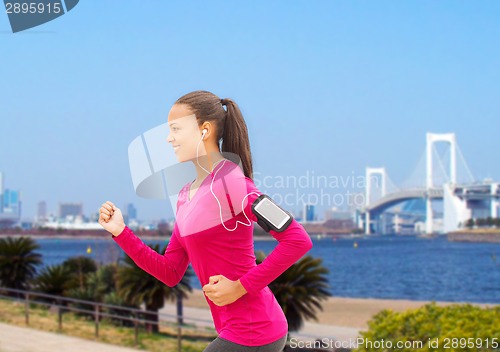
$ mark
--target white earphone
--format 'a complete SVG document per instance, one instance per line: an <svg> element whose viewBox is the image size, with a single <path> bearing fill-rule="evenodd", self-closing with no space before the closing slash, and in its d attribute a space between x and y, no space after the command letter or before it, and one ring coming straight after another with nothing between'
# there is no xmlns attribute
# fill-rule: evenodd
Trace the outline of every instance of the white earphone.
<svg viewBox="0 0 500 352"><path fill-rule="evenodd" d="M238 220L237 220L234 228L230 229L225 226L224 221L222 215L222 207L217 197L213 191L213 185L215 178L217 174L220 169L215 172L212 178L210 186L210 190L212 194L216 200L219 206L219 214L223 227L228 231L235 231L239 223L246 226L251 226L252 224L251 220L249 219L244 210L244 201L250 194L254 194L259 195L259 194L255 192L251 192L246 195L242 200L242 210L243 214L248 221L248 223L244 223ZM205 171L209 174L211 173L207 170L200 164L198 159L199 155L199 146L202 141L204 136L207 132L207 129L202 129L202 137L198 143L196 151L196 156L197 164ZM214 165L212 166L212 173L216 166ZM226 160L222 160L224 166Z"/></svg>

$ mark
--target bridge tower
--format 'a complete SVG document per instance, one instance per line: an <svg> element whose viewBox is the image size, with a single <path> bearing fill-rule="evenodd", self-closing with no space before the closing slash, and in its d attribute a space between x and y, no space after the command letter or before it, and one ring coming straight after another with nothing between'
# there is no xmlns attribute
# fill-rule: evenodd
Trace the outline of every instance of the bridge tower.
<svg viewBox="0 0 500 352"><path fill-rule="evenodd" d="M490 207L491 207L490 213L491 211L490 217L495 218L499 216L498 211L498 207L500 203L496 195L497 195L500 184L498 183L492 183L491 186L491 203Z"/></svg>
<svg viewBox="0 0 500 352"><path fill-rule="evenodd" d="M454 133L434 134L436 133L426 133L426 189L428 195L426 201L426 233L431 234L433 231L433 223L432 202L429 194L434 187L433 180L433 147L435 143L442 142L448 143L450 146L450 167L449 172L451 184L456 184L456 137Z"/></svg>
<svg viewBox="0 0 500 352"><path fill-rule="evenodd" d="M383 198L386 194L386 173L385 168L381 167L382 168L375 168L367 167L366 170L365 181L366 179L365 186L365 205L366 209L369 206L371 194L372 182L372 175L380 175L381 179L381 195ZM370 211L367 209L365 212L365 234L370 234Z"/></svg>

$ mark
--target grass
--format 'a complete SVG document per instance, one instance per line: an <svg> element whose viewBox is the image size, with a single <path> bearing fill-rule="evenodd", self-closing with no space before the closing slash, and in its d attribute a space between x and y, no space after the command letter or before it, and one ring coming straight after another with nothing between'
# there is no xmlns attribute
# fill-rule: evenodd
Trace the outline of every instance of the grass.
<svg viewBox="0 0 500 352"><path fill-rule="evenodd" d="M29 312L29 327L49 332L60 333L71 336L83 338L94 341L129 347L133 347L153 352L168 351L177 351L177 328L175 324L168 326L160 325L160 334L150 334L143 328L139 328L138 345L134 345L134 328L116 326L106 319L102 320L99 325L99 337L95 338L95 326L94 322L71 312L64 313L62 320L62 331L58 330L58 315L51 312L45 307L37 304L31 304ZM182 336L182 352L201 352L216 335L212 328L206 331L196 331L183 329ZM0 321L12 325L26 327L24 307L24 302L18 302L4 299L0 299Z"/></svg>

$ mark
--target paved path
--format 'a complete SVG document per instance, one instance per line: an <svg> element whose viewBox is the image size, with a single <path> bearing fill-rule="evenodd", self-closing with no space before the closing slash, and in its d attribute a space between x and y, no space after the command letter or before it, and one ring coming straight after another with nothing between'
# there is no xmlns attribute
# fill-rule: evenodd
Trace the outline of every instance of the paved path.
<svg viewBox="0 0 500 352"><path fill-rule="evenodd" d="M43 331L25 327L16 326L0 323L0 352L76 352L136 352L140 350L112 345L60 334Z"/></svg>

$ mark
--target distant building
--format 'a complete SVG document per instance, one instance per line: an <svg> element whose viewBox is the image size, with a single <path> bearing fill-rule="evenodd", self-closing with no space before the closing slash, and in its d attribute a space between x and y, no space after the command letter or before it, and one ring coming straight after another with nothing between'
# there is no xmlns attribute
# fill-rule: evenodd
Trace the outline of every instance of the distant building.
<svg viewBox="0 0 500 352"><path fill-rule="evenodd" d="M170 228L168 222L162 219L162 220L159 221L157 225L157 229L162 232L166 232L169 231Z"/></svg>
<svg viewBox="0 0 500 352"><path fill-rule="evenodd" d="M425 228L425 222L423 221L417 221L414 225L414 233L419 233L417 234L425 233L426 229Z"/></svg>
<svg viewBox="0 0 500 352"><path fill-rule="evenodd" d="M21 215L21 205L20 192L15 190L4 189L3 194L3 213L10 214L15 217L19 218Z"/></svg>
<svg viewBox="0 0 500 352"><path fill-rule="evenodd" d="M79 217L83 217L83 204L81 203L59 203L59 218L64 219L68 217L74 218Z"/></svg>
<svg viewBox="0 0 500 352"><path fill-rule="evenodd" d="M124 216L125 222L127 223L131 221L136 221L137 219L137 210L135 206L131 203L127 203L125 207L126 211L126 213Z"/></svg>
<svg viewBox="0 0 500 352"><path fill-rule="evenodd" d="M4 176L2 172L0 172L0 213L3 213L3 202L4 184Z"/></svg>
<svg viewBox="0 0 500 352"><path fill-rule="evenodd" d="M347 198L348 196L347 205L347 210L354 214L358 208L364 207L365 203L365 194L360 192L361 193L348 193Z"/></svg>
<svg viewBox="0 0 500 352"><path fill-rule="evenodd" d="M492 215L491 214L491 202L486 200L470 200L469 199L468 204L471 210L471 218L477 219L478 218L487 218Z"/></svg>
<svg viewBox="0 0 500 352"><path fill-rule="evenodd" d="M325 220L344 220L353 219L353 213L349 211L343 210L341 210L335 207L328 209L325 212Z"/></svg>
<svg viewBox="0 0 500 352"><path fill-rule="evenodd" d="M127 207L127 213L129 217L130 220L137 220L137 210L133 204L131 203L129 203Z"/></svg>
<svg viewBox="0 0 500 352"><path fill-rule="evenodd" d="M21 202L20 191L5 189L4 184L5 177L4 173L0 172L0 228L8 228L14 226L19 222L21 215Z"/></svg>
<svg viewBox="0 0 500 352"><path fill-rule="evenodd" d="M22 221L21 224L21 228L24 230L31 230L33 227L33 223L30 221Z"/></svg>
<svg viewBox="0 0 500 352"><path fill-rule="evenodd" d="M44 201L39 201L37 207L37 221L43 221L47 220L47 203Z"/></svg>
<svg viewBox="0 0 500 352"><path fill-rule="evenodd" d="M89 222L98 222L99 218L99 213L97 212L93 212L95 213L91 213L89 217Z"/></svg>
<svg viewBox="0 0 500 352"><path fill-rule="evenodd" d="M304 208L303 213L304 214L303 218L305 222L309 222L314 221L316 220L315 215L315 209L314 205L308 204L304 204Z"/></svg>
<svg viewBox="0 0 500 352"><path fill-rule="evenodd" d="M355 228L355 224L353 220L350 218L348 219L332 219L326 220L323 224L324 227L330 229L334 229L338 230L340 229L349 231Z"/></svg>
<svg viewBox="0 0 500 352"><path fill-rule="evenodd" d="M102 230L102 226L97 222L91 223L93 222L83 222L76 219L72 221L49 221L42 225L46 228L58 229L75 230Z"/></svg>

